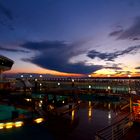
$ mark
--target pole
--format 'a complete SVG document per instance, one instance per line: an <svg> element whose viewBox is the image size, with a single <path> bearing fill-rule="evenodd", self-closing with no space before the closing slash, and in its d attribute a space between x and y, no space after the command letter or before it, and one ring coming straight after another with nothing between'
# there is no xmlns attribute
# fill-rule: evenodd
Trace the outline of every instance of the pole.
<svg viewBox="0 0 140 140"><path fill-rule="evenodd" d="M130 83L130 79L131 75L128 75L129 79L128 83L129 85L129 99L130 109L130 113L132 113L132 101L131 92Z"/></svg>

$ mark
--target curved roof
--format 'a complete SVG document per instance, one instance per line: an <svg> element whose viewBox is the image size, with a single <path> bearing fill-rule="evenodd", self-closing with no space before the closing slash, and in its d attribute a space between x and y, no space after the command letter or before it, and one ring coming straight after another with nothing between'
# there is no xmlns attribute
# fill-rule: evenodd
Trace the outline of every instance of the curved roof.
<svg viewBox="0 0 140 140"><path fill-rule="evenodd" d="M14 61L2 55L0 55L0 70L7 71L5 70L10 70L12 66L14 63Z"/></svg>

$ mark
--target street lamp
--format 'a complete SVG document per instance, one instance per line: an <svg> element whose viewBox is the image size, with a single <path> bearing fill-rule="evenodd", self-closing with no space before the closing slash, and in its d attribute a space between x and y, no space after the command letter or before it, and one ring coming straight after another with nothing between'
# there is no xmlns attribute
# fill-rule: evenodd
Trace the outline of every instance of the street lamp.
<svg viewBox="0 0 140 140"><path fill-rule="evenodd" d="M58 84L58 88L60 88L60 83L58 81L57 86Z"/></svg>
<svg viewBox="0 0 140 140"><path fill-rule="evenodd" d="M72 79L72 87L74 87L74 79Z"/></svg>
<svg viewBox="0 0 140 140"><path fill-rule="evenodd" d="M128 80L129 87L128 88L129 92L128 90L130 98L130 100L129 98L130 110L130 114L132 111L132 99L131 94L130 81L131 75L130 74L128 75L129 81Z"/></svg>
<svg viewBox="0 0 140 140"><path fill-rule="evenodd" d="M89 89L91 89L91 85L89 85Z"/></svg>
<svg viewBox="0 0 140 140"><path fill-rule="evenodd" d="M72 82L74 82L74 79L72 79Z"/></svg>
<svg viewBox="0 0 140 140"><path fill-rule="evenodd" d="M111 87L109 86L107 88L110 95L110 93Z"/></svg>

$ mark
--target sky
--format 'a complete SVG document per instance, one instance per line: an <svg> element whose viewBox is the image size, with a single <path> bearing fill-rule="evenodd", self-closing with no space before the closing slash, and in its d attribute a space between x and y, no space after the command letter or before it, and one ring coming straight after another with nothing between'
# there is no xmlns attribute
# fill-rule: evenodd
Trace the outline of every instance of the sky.
<svg viewBox="0 0 140 140"><path fill-rule="evenodd" d="M105 76L109 75L114 76L121 76L130 74L136 76L140 76L140 0L0 0L0 54L14 60L14 64L9 73L34 73L60 75L75 75L80 76L80 75Z"/></svg>

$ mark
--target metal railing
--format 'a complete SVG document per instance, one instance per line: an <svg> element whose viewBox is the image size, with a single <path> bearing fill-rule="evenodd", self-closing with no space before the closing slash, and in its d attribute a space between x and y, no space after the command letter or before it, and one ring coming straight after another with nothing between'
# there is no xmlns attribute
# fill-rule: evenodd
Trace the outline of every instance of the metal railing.
<svg viewBox="0 0 140 140"><path fill-rule="evenodd" d="M109 126L97 132L95 136L95 140L118 140L122 139L122 137L126 134L133 124L133 117L131 113L129 114L128 114L122 119L117 122L116 122Z"/></svg>

